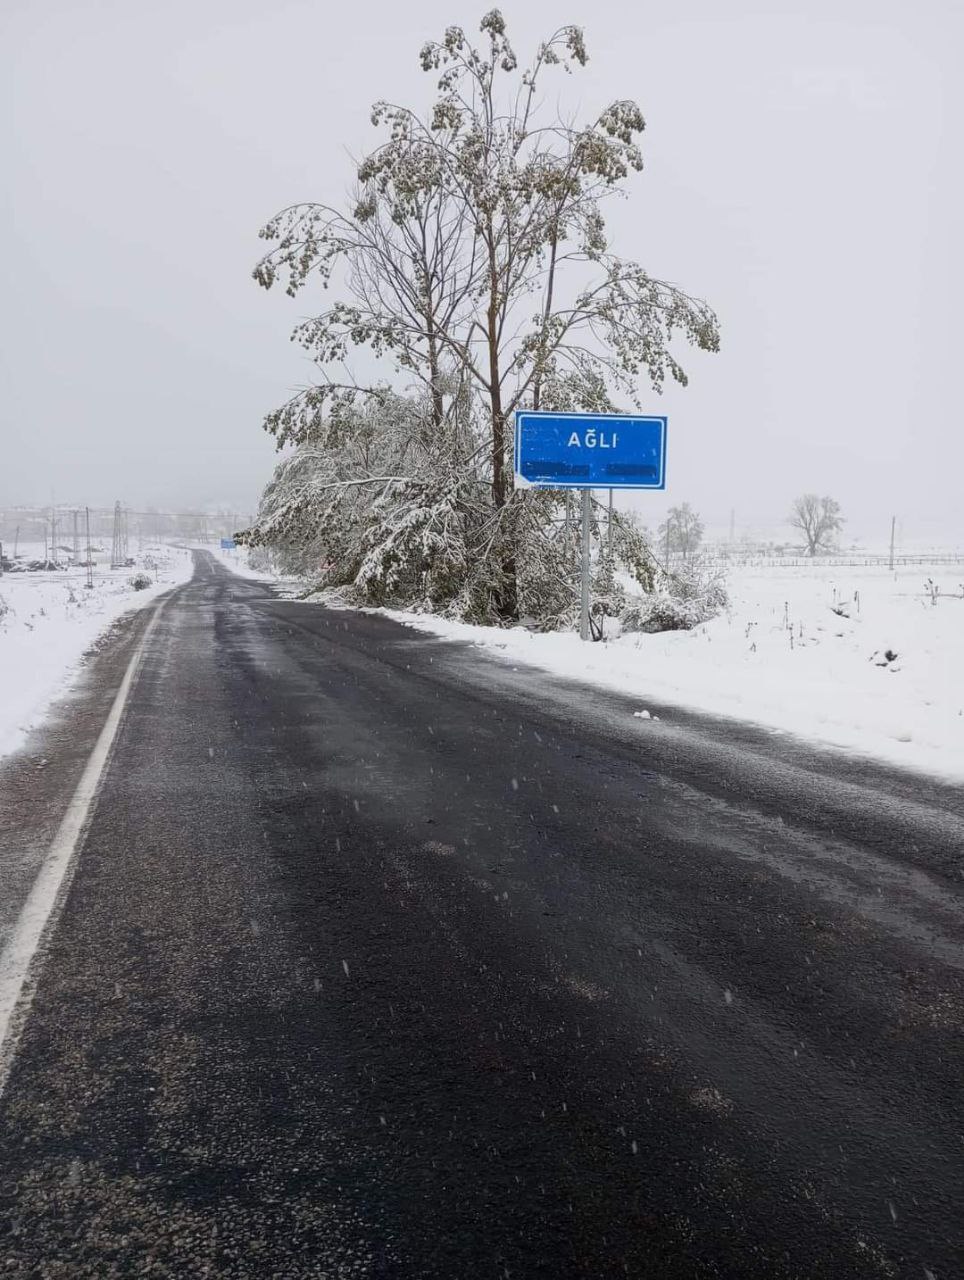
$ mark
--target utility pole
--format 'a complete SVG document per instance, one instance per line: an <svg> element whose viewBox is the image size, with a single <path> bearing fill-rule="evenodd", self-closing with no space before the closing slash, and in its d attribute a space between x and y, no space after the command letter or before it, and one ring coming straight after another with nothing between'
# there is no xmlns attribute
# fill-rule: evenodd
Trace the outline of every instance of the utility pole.
<svg viewBox="0 0 964 1280"><path fill-rule="evenodd" d="M18 550L20 526L18 524L15 528L13 559L16 560L18 555Z"/></svg>
<svg viewBox="0 0 964 1280"><path fill-rule="evenodd" d="M892 516L890 540L889 565L890 570L893 571L895 562L895 542L896 516Z"/></svg>
<svg viewBox="0 0 964 1280"><path fill-rule="evenodd" d="M591 489L582 489L582 519L581 576L581 595L580 638L584 641L590 640L590 530L591 508Z"/></svg>
<svg viewBox="0 0 964 1280"><path fill-rule="evenodd" d="M73 514L73 559L75 563L79 560L79 511L74 509Z"/></svg>
<svg viewBox="0 0 964 1280"><path fill-rule="evenodd" d="M111 559L111 568L125 567L128 557L127 522L127 513L122 507L120 501L116 501L114 508Z"/></svg>
<svg viewBox="0 0 964 1280"><path fill-rule="evenodd" d="M113 517L112 542L110 562L110 567L113 569L120 566L120 530L121 514L120 501L115 501Z"/></svg>
<svg viewBox="0 0 964 1280"><path fill-rule="evenodd" d="M85 507L86 545L86 587L88 590L93 588L93 572L92 555L90 535L90 517L89 508Z"/></svg>
<svg viewBox="0 0 964 1280"><path fill-rule="evenodd" d="M614 503L614 490L609 488L608 505L607 534L608 548L608 558L611 566L613 559L613 525Z"/></svg>

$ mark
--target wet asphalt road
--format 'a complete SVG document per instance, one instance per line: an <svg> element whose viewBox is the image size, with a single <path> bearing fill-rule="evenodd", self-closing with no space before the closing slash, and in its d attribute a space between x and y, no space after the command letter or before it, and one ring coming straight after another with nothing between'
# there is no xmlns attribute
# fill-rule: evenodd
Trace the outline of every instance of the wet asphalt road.
<svg viewBox="0 0 964 1280"><path fill-rule="evenodd" d="M201 552L194 581L171 595L149 643L0 1109L0 1275L50 1277L801 1277L955 1277L964 1273L964 801L952 788L811 751L785 738L666 710L658 723L634 720L630 703L509 667L378 618L277 600L266 586L232 577ZM0 794L8 833L26 820L31 788ZM95 722L109 690L97 687L85 714ZM113 660L119 682L130 643Z"/></svg>

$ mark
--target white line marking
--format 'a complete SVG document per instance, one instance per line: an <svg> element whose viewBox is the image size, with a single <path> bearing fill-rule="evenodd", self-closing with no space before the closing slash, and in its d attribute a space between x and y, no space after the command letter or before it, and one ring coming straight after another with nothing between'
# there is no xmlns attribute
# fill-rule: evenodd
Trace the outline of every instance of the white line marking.
<svg viewBox="0 0 964 1280"><path fill-rule="evenodd" d="M128 665L107 718L7 944L0 956L0 1096L4 1090L20 1036L32 1003L40 966L34 962L45 941L53 932L68 892L87 825L123 716L128 696L138 673L146 646L167 602L166 598L157 607Z"/></svg>

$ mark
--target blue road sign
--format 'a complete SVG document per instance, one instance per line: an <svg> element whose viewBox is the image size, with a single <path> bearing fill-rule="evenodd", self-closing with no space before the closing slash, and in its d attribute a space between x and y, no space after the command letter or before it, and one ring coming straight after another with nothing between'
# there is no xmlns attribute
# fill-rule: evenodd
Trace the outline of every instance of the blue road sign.
<svg viewBox="0 0 964 1280"><path fill-rule="evenodd" d="M220 548L224 550L236 549L236 541L232 538L220 538Z"/></svg>
<svg viewBox="0 0 964 1280"><path fill-rule="evenodd" d="M517 410L515 429L515 481L517 487L665 489L667 417L553 412Z"/></svg>

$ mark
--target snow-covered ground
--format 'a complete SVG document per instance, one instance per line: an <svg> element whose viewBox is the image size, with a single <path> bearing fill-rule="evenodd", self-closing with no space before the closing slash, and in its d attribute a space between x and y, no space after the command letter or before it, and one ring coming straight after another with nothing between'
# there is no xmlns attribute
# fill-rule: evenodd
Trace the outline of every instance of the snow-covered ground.
<svg viewBox="0 0 964 1280"><path fill-rule="evenodd" d="M625 636L602 643L583 643L574 634L535 634L521 628L503 631L442 620L432 616L393 612L398 620L433 634L474 643L513 664L524 663L614 689L638 699L638 711L648 710L647 699L739 718L900 765L964 781L964 565L927 568L745 568L730 572L730 606L725 614L689 632ZM929 576L941 592L934 597L924 583Z"/></svg>
<svg viewBox="0 0 964 1280"><path fill-rule="evenodd" d="M0 577L0 704L0 757L19 746L28 730L43 717L52 701L70 685L86 652L121 614L142 606L191 575L192 563L189 551L167 546L154 546L135 557L135 567L111 570L103 555L95 556L94 588L86 588L86 569L73 567L66 571L9 573ZM146 571L153 580L151 586L134 591L130 580L137 573ZM43 546L22 548L25 560L43 555Z"/></svg>

